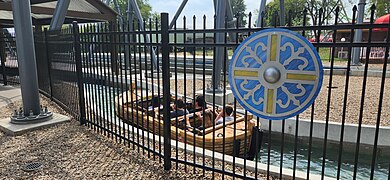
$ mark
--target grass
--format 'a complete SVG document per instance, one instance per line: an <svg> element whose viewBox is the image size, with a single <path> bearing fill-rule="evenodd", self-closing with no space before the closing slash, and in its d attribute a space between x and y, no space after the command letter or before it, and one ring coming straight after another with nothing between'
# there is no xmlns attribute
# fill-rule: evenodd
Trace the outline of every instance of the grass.
<svg viewBox="0 0 390 180"><path fill-rule="evenodd" d="M331 49L331 48L320 48L319 50L319 54L322 61L327 62L325 61L329 62L331 61L332 54ZM341 61L339 62L347 61L347 59L345 59L337 58L337 53L336 55L337 51L335 54L334 61Z"/></svg>
<svg viewBox="0 0 390 180"><path fill-rule="evenodd" d="M319 50L319 54L322 61L325 62L330 62L331 60L332 55L331 52L331 48L320 48ZM205 50L205 55L208 56L213 56L213 50L209 49L210 50ZM337 58L337 54L335 54L334 61L338 61L341 62L348 61L345 59ZM196 56L203 56L203 50L196 50L195 53ZM233 50L232 49L228 49L228 55L230 58L233 54ZM193 54L191 54L187 52L187 56L191 55Z"/></svg>

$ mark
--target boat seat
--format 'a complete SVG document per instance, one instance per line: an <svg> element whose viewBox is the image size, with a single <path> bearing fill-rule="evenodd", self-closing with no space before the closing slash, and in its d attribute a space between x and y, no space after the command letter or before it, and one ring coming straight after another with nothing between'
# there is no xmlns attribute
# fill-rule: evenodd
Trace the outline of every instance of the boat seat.
<svg viewBox="0 0 390 180"><path fill-rule="evenodd" d="M207 127L204 131L202 130L200 131L201 135L211 133L209 132L215 131L224 127L235 123L240 122L244 120L245 120L245 116L241 116L243 117L236 118L236 121L231 121L227 122L224 124L215 125L214 127L212 126L208 128Z"/></svg>

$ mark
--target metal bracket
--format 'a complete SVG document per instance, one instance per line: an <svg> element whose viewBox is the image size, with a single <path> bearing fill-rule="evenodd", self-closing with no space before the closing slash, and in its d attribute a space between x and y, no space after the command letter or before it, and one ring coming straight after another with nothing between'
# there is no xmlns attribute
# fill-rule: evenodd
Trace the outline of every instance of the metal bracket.
<svg viewBox="0 0 390 180"><path fill-rule="evenodd" d="M27 117L21 108L18 110L20 111L14 110L14 114L11 117L11 123L16 124L25 124L38 123L46 121L52 119L53 113L49 111L48 111L47 107L44 107L44 109L41 105L41 109L40 114L36 115L34 115L31 109L28 116Z"/></svg>

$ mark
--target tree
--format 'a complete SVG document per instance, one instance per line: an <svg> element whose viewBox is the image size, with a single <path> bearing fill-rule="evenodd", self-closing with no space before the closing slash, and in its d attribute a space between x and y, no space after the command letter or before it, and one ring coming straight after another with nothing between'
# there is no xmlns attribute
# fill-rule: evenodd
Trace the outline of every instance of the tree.
<svg viewBox="0 0 390 180"><path fill-rule="evenodd" d="M376 5L376 10L375 14L376 18L378 18L384 15L389 14L390 14L390 1L388 0L370 0L370 3L371 5L374 4Z"/></svg>
<svg viewBox="0 0 390 180"><path fill-rule="evenodd" d="M285 18L285 22L288 23L288 15L290 11L291 13L291 21L293 26L296 25L302 25L303 23L303 19L302 15L305 8L305 2L308 0L286 0L284 4L285 6L285 10L286 14ZM273 26L275 21L275 12L279 14L280 10L280 7L279 0L275 0L267 4L265 11L264 24L266 26ZM279 19L276 20L277 23ZM276 17L277 18L279 18L280 17Z"/></svg>
<svg viewBox="0 0 390 180"><path fill-rule="evenodd" d="M152 17L152 8L148 0L136 0L137 3L141 13L142 18L145 20L147 20ZM120 11L120 15L122 16L124 21L126 22L128 21L127 18L128 0L117 0ZM110 4L111 7L116 10L113 0ZM135 15L134 18L136 18Z"/></svg>
<svg viewBox="0 0 390 180"><path fill-rule="evenodd" d="M327 0L329 1L323 0L306 0L306 3L305 3L307 10L308 8L308 14L310 18L311 16L311 20L313 24L313 25L324 24L328 24L329 20L331 20L335 11L335 10L339 5L341 3L340 0ZM318 11L322 8L323 10L321 14L320 13L320 11ZM321 15L321 22L319 22L319 19L320 15Z"/></svg>
<svg viewBox="0 0 390 180"><path fill-rule="evenodd" d="M245 26L247 23L245 19L245 18L247 15L245 14L246 8L246 4L245 6L244 0L231 0L231 3L233 15L238 17L239 23L239 27Z"/></svg>
<svg viewBox="0 0 390 180"><path fill-rule="evenodd" d="M285 0L285 26L288 22L288 12L291 11L291 17L292 25L303 25L303 11L307 8L307 14L309 18L306 23L309 24L318 25L319 23L323 24L327 24L334 16L335 10L339 5L341 9L339 19L342 21L348 21L350 20L342 6L342 0ZM276 12L279 16L280 11L280 7L279 0L274 0L267 4L265 12L264 22L265 20L265 26L273 26L275 21L274 17ZM279 25L279 17L277 17L277 25ZM324 9L320 15L320 8ZM318 21L321 14L321 22Z"/></svg>

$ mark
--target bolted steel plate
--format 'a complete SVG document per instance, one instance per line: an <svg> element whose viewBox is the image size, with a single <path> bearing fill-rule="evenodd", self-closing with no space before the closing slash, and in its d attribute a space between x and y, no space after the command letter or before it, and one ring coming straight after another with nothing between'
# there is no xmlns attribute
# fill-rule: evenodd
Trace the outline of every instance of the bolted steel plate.
<svg viewBox="0 0 390 180"><path fill-rule="evenodd" d="M271 120L280 120L292 117L301 113L311 105L319 93L322 85L323 77L323 68L321 60L313 45L305 38L299 34L289 30L277 28L272 28L254 33L243 41L234 52L229 68L229 82L234 95L241 106L258 117Z"/></svg>

